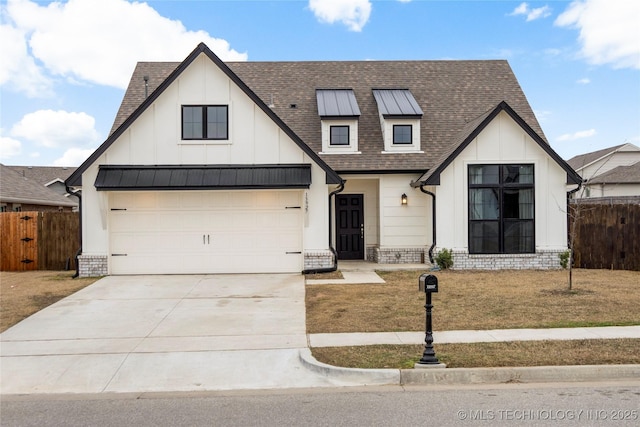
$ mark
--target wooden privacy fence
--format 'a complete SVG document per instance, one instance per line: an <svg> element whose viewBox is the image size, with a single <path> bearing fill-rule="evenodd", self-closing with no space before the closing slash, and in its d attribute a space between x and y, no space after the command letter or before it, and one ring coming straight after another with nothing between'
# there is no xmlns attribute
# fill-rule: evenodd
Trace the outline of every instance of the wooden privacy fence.
<svg viewBox="0 0 640 427"><path fill-rule="evenodd" d="M581 203L577 205L572 203L572 212L578 209L576 233L574 243L574 266L579 268L598 269L633 270L640 271L640 204L589 204ZM570 221L574 221L575 214L573 214Z"/></svg>
<svg viewBox="0 0 640 427"><path fill-rule="evenodd" d="M79 214L75 212L6 212L0 214L0 271L55 270L75 269L75 255L79 248Z"/></svg>

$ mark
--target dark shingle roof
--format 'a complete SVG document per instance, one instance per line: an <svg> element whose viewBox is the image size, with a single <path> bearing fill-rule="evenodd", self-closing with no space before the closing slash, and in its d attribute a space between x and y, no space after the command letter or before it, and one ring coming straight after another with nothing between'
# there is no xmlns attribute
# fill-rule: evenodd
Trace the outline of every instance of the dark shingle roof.
<svg viewBox="0 0 640 427"><path fill-rule="evenodd" d="M348 88L353 90L361 112L358 123L359 147L361 154L319 155L331 168L339 172L376 171L382 172L401 171L425 171L437 165L437 161L461 139L460 134L482 115L504 101L546 142L543 132L529 104L508 63L503 60L480 60L476 61L338 61L282 62L249 62L227 63L230 69L266 104L273 104L272 111L316 153L322 150L320 118L317 105L316 89L331 88ZM403 88L411 92L424 113L421 122L422 153L382 154L384 147L377 105L373 95L373 89L392 89ZM140 62L136 67L112 128L112 134L144 100L144 76L148 76L150 95L180 63L156 62Z"/></svg>
<svg viewBox="0 0 640 427"><path fill-rule="evenodd" d="M58 206L77 206L77 203L44 186L44 184L24 176L14 168L0 164L0 200L6 202L21 203L25 203L37 205Z"/></svg>
<svg viewBox="0 0 640 427"><path fill-rule="evenodd" d="M627 166L619 166L608 171L589 180L589 184L625 184L640 183L640 162L635 162L637 163Z"/></svg>
<svg viewBox="0 0 640 427"><path fill-rule="evenodd" d="M43 185L48 184L58 179L62 181L66 180L76 169L75 167L64 167L42 166L5 166L25 177Z"/></svg>

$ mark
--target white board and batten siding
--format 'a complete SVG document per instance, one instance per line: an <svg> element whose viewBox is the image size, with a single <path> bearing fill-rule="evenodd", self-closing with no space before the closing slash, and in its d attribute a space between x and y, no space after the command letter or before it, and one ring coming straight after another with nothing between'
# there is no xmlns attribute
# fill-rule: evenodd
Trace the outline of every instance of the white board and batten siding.
<svg viewBox="0 0 640 427"><path fill-rule="evenodd" d="M327 250L328 202L325 173L272 119L205 55L201 55L137 118L83 174L83 255L108 255L109 274L221 273L249 272L299 272L303 270L302 251ZM312 184L308 190L246 190L98 192L94 187L99 165L166 165L276 164L311 164ZM229 105L229 139L224 141L207 140L187 141L181 139L181 105ZM301 209L285 209L286 206L299 206Z"/></svg>
<svg viewBox="0 0 640 427"><path fill-rule="evenodd" d="M468 166L474 164L533 164L535 185L535 235L536 249L553 250L566 250L567 225L566 220L566 172L505 112L501 112L456 158L442 173L440 186L432 187L436 190L438 207L437 218L437 246L462 251L468 251Z"/></svg>

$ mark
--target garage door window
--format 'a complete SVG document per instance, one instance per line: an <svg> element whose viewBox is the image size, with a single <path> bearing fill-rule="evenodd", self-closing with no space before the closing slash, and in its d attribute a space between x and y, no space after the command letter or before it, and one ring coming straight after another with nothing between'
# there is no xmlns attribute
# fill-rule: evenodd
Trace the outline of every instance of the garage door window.
<svg viewBox="0 0 640 427"><path fill-rule="evenodd" d="M228 105L201 105L199 106L182 106L182 140L228 140L229 133L228 130Z"/></svg>

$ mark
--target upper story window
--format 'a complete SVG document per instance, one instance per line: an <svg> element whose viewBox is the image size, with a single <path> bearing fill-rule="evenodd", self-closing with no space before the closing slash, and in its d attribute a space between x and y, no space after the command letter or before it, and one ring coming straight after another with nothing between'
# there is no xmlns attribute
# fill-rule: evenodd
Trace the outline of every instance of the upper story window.
<svg viewBox="0 0 640 427"><path fill-rule="evenodd" d="M349 131L350 126L346 125L341 125L337 126L330 126L330 140L329 142L330 146L345 146L350 144Z"/></svg>
<svg viewBox="0 0 640 427"><path fill-rule="evenodd" d="M523 253L535 253L534 210L534 166L530 164L508 164L506 165L470 165L468 169L469 225L469 253L474 254Z"/></svg>
<svg viewBox="0 0 640 427"><path fill-rule="evenodd" d="M318 110L321 120L322 142L322 153L328 154L347 153L358 153L358 119L360 115L360 111L353 90L349 89L318 89L316 92Z"/></svg>
<svg viewBox="0 0 640 427"><path fill-rule="evenodd" d="M229 114L227 105L198 105L196 106L182 106L182 140L229 140Z"/></svg>
<svg viewBox="0 0 640 427"><path fill-rule="evenodd" d="M384 148L385 152L420 152L420 122L423 114L422 110L413 96L408 89L374 89L373 94L377 104L381 123L382 132L384 140Z"/></svg>
<svg viewBox="0 0 640 427"><path fill-rule="evenodd" d="M393 144L413 144L412 134L412 130L413 126L411 125L393 125Z"/></svg>

